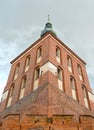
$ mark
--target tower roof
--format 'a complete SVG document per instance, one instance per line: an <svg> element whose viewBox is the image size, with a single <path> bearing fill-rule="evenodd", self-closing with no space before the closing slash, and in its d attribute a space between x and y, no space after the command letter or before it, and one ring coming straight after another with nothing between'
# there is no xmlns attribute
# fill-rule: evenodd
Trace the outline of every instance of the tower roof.
<svg viewBox="0 0 94 130"><path fill-rule="evenodd" d="M3 112L0 114L4 117L3 118L11 114L23 114L40 115L45 115L49 117L51 117L55 115L73 115L75 120L78 121L79 117L79 116L84 115L89 115L93 117L94 117L94 112L91 112L91 111L80 104L67 95L56 87L48 83L48 84L45 85L40 87L27 96L26 96L21 100L20 100L16 103L13 105L9 107Z"/></svg>
<svg viewBox="0 0 94 130"><path fill-rule="evenodd" d="M48 21L45 25L44 31L43 29L41 33L41 38L46 32L50 32L56 36L56 34L54 30L53 29L52 23L50 22L50 18L48 14Z"/></svg>

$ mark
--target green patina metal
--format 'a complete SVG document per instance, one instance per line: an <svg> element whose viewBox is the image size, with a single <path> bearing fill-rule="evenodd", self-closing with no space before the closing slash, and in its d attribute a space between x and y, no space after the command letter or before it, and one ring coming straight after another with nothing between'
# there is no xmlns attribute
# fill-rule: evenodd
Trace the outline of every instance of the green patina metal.
<svg viewBox="0 0 94 130"><path fill-rule="evenodd" d="M56 36L56 34L54 30L53 31L53 27L50 21L50 16L48 14L48 21L45 25L45 27L43 31L41 33L41 38L46 32L50 32Z"/></svg>

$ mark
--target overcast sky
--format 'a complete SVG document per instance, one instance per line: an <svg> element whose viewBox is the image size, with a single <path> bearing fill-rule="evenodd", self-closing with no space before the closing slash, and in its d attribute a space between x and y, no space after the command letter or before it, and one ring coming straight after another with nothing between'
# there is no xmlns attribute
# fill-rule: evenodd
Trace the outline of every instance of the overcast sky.
<svg viewBox="0 0 94 130"><path fill-rule="evenodd" d="M60 39L68 46L85 61L86 61L87 65L87 71L91 87L94 89L94 0L0 0L0 99L2 94L2 93L7 81L7 80L11 65L10 62L12 60L25 49L32 44L32 43L40 38L40 34L44 27L46 22L47 22L47 17L49 13L51 21L59 39Z"/></svg>

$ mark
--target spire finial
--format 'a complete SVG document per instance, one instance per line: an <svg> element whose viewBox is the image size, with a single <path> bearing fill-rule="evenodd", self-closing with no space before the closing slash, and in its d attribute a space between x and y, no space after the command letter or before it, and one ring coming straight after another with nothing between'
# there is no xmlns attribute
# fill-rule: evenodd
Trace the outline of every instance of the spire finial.
<svg viewBox="0 0 94 130"><path fill-rule="evenodd" d="M50 15L48 13L48 23L50 20Z"/></svg>

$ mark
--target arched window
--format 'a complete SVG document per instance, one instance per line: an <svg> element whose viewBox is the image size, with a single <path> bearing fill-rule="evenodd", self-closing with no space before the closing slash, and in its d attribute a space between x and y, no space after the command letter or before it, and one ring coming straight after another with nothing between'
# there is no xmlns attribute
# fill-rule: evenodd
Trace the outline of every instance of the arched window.
<svg viewBox="0 0 94 130"><path fill-rule="evenodd" d="M71 75L70 79L70 83L72 91L72 95L73 99L77 100L77 98L76 88L76 84L75 80Z"/></svg>
<svg viewBox="0 0 94 130"><path fill-rule="evenodd" d="M9 95L9 97L12 97L13 95L14 87L14 83L11 87Z"/></svg>
<svg viewBox="0 0 94 130"><path fill-rule="evenodd" d="M37 80L39 79L40 72L40 68L38 68L35 70L35 74L34 79Z"/></svg>
<svg viewBox="0 0 94 130"><path fill-rule="evenodd" d="M78 70L78 74L81 81L83 81L83 77L82 70L80 65L77 65Z"/></svg>
<svg viewBox="0 0 94 130"><path fill-rule="evenodd" d="M60 62L60 53L61 53L59 48L57 46L56 49L56 58L57 62L61 63Z"/></svg>
<svg viewBox="0 0 94 130"><path fill-rule="evenodd" d="M70 57L68 55L67 59L67 63L68 69L72 74L72 61Z"/></svg>
<svg viewBox="0 0 94 130"><path fill-rule="evenodd" d="M8 108L11 104L13 95L15 85L14 87L14 83L10 88L9 92L8 103L7 101L7 106Z"/></svg>
<svg viewBox="0 0 94 130"><path fill-rule="evenodd" d="M20 64L17 64L14 75L14 80L16 80L17 79L19 70Z"/></svg>
<svg viewBox="0 0 94 130"><path fill-rule="evenodd" d="M83 93L84 101L86 107L89 108L89 104L88 99L87 90L85 86L85 85L82 84L82 89Z"/></svg>
<svg viewBox="0 0 94 130"><path fill-rule="evenodd" d="M38 68L35 70L34 77L34 85L33 90L37 89L38 87L39 80L40 72L40 68Z"/></svg>
<svg viewBox="0 0 94 130"><path fill-rule="evenodd" d="M57 68L57 72L58 84L59 89L63 91L63 80L62 73L62 69L61 68Z"/></svg>
<svg viewBox="0 0 94 130"><path fill-rule="evenodd" d="M57 70L57 76L59 80L62 80L62 71L59 67Z"/></svg>
<svg viewBox="0 0 94 130"><path fill-rule="evenodd" d="M26 84L26 76L22 79L21 86L20 94L19 99L20 99L24 97L25 88Z"/></svg>
<svg viewBox="0 0 94 130"><path fill-rule="evenodd" d="M10 90L6 90L2 95L1 102L2 102L7 99L7 98L9 91Z"/></svg>
<svg viewBox="0 0 94 130"><path fill-rule="evenodd" d="M42 48L40 47L37 51L37 62L38 64L41 60L42 56Z"/></svg>
<svg viewBox="0 0 94 130"><path fill-rule="evenodd" d="M28 71L30 64L30 57L29 55L26 59L25 66L25 72Z"/></svg>

